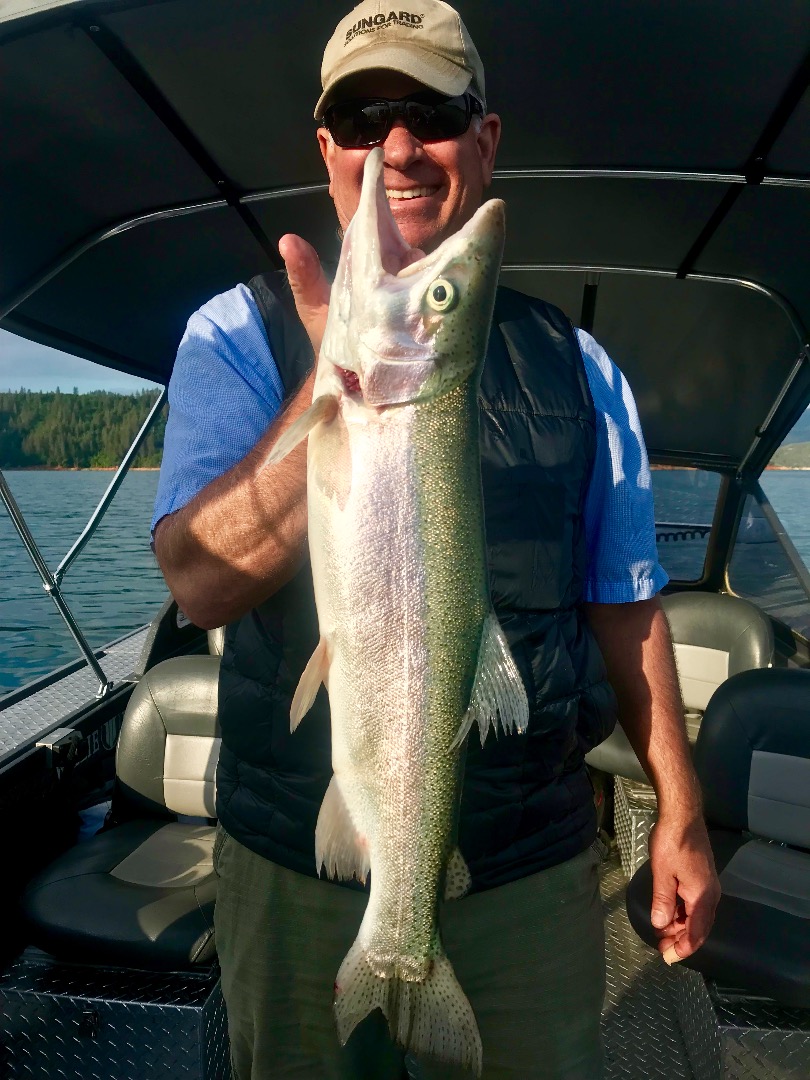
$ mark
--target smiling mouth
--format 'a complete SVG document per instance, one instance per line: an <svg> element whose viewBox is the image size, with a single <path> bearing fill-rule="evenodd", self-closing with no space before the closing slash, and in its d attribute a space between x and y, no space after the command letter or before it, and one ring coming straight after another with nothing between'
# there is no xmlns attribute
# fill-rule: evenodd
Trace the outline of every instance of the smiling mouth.
<svg viewBox="0 0 810 1080"><path fill-rule="evenodd" d="M428 197L434 194L439 190L438 186L420 186L407 189L390 189L386 188L386 195L389 200L397 201L402 200L409 200L422 197Z"/></svg>

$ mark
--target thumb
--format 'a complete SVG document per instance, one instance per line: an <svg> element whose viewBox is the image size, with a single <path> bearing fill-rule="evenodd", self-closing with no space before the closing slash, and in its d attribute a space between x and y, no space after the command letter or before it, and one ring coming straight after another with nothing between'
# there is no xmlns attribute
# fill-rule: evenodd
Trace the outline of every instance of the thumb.
<svg viewBox="0 0 810 1080"><path fill-rule="evenodd" d="M651 922L654 928L662 930L671 924L675 918L677 893L676 882L672 880L663 886L657 882L653 882L653 892L651 912Z"/></svg>
<svg viewBox="0 0 810 1080"><path fill-rule="evenodd" d="M294 234L286 234L279 240L279 253L284 260L298 315L310 338L317 359L325 328L330 295L330 287L315 249L302 238Z"/></svg>

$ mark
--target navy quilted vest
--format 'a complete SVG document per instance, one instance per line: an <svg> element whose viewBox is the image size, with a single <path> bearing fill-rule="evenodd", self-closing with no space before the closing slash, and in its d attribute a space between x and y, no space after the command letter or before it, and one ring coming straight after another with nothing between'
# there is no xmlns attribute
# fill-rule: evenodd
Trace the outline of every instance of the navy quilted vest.
<svg viewBox="0 0 810 1080"><path fill-rule="evenodd" d="M488 739L483 749L476 738L469 738L458 839L472 874L474 890L493 887L571 858L592 843L596 828L592 792L583 759L586 752L609 734L615 722L615 701L600 654L583 615L581 600L587 561L582 513L595 451L594 409L578 344L569 320L555 307L500 286L480 392L482 473L492 599L528 691L532 717L527 735ZM314 707L292 736L289 730L289 705L301 672L319 639L309 571L307 567L275 595L228 628L220 680L220 720L223 740L218 773L218 814L225 829L245 846L293 870L314 875L314 830L319 808L331 775L328 700L322 687ZM311 350L280 276L268 273L250 281L286 391L292 394L312 364Z"/></svg>

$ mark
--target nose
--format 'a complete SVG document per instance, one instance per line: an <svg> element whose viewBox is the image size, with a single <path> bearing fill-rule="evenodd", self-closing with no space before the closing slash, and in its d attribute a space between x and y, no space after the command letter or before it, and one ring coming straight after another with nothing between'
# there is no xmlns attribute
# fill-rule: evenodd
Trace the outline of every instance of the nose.
<svg viewBox="0 0 810 1080"><path fill-rule="evenodd" d="M423 144L409 130L402 119L397 119L383 145L384 153L384 163L395 170L402 171L415 161L419 160L423 154Z"/></svg>

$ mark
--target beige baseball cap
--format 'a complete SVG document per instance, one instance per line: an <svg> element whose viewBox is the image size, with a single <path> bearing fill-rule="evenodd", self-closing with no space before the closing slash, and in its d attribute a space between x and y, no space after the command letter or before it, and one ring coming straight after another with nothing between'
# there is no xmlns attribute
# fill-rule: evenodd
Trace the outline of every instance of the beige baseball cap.
<svg viewBox="0 0 810 1080"><path fill-rule="evenodd" d="M392 4L374 0L365 0L339 23L324 52L321 74L323 91L315 108L315 118L319 119L330 102L336 85L348 75L372 69L388 69L410 76L426 86L450 96L460 95L469 89L484 102L484 71L478 52L459 14L442 0L413 0L414 8L394 10Z"/></svg>

